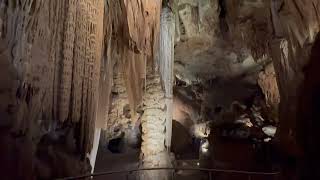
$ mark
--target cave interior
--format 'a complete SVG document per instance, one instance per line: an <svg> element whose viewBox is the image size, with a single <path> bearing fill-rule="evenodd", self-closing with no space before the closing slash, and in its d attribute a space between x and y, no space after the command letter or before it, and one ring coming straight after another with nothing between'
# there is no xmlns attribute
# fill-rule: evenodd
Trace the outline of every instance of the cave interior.
<svg viewBox="0 0 320 180"><path fill-rule="evenodd" d="M320 0L0 0L0 164L1 179L8 180L84 179L155 180L213 180L295 180L320 179L319 156L320 144L318 138L320 111L320 77L318 70L320 66Z"/></svg>

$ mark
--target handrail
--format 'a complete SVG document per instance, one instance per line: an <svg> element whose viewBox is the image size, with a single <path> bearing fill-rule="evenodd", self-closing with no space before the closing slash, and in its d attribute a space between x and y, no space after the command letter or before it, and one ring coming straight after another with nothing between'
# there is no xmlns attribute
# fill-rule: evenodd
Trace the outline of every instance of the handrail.
<svg viewBox="0 0 320 180"><path fill-rule="evenodd" d="M118 174L129 173L142 171L159 170L177 170L196 171L203 171L211 173L214 172L234 173L237 174L256 175L278 175L281 173L279 172L258 172L248 171L234 170L218 169L198 168L190 168L172 167L161 167L157 168L140 168L128 170L110 171L89 174L72 177L68 177L56 179L59 180L68 180L81 179L89 177L104 176L102 175Z"/></svg>

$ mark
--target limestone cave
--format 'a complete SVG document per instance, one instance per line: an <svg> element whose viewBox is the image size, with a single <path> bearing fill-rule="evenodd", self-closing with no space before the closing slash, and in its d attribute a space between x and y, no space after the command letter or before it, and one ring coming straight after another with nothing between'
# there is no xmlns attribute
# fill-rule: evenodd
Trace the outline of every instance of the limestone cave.
<svg viewBox="0 0 320 180"><path fill-rule="evenodd" d="M2 180L76 180L80 179L109 180L320 180L320 142L318 138L320 111L320 53L320 0L0 0L0 171Z"/></svg>

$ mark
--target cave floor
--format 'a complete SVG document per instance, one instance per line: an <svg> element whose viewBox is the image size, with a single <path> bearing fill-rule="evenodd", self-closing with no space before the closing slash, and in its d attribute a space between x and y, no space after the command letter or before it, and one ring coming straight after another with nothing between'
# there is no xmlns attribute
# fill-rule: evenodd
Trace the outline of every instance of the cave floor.
<svg viewBox="0 0 320 180"><path fill-rule="evenodd" d="M140 151L139 149L135 149L127 148L125 152L121 153L111 153L106 147L100 146L98 151L96 163L95 168L95 173L110 171L116 171L134 169L138 168L139 156ZM110 175L98 177L93 178L96 180L104 180L108 179L113 180L127 180L127 175L125 174L112 174L114 175Z"/></svg>

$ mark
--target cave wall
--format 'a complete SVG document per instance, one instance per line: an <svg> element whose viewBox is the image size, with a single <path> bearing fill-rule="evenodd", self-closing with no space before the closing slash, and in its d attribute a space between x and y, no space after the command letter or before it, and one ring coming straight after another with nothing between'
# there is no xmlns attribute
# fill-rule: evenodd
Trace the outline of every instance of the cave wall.
<svg viewBox="0 0 320 180"><path fill-rule="evenodd" d="M147 66L152 68L152 73L160 66L159 43L161 1L137 0L106 1L98 0L87 1L83 0L54 1L34 0L0 0L0 44L1 72L8 76L1 76L1 87L0 96L3 100L0 107L2 136L1 147L4 155L16 152L16 157L21 159L24 164L17 172L17 176L27 173L28 178L34 176L31 172L36 171L37 176L46 177L70 175L70 167L79 162L83 163L86 155L91 151L95 127L109 128L109 105L111 101L110 94L115 82L117 74L123 74L131 115L135 117L137 108L143 102L143 88L147 86ZM261 86L265 90L266 98L270 97L270 104L278 103L277 88L273 85L271 91L266 89L275 83L276 74L280 96L280 125L278 136L281 146L288 155L299 156L305 152L300 137L304 137L306 127L297 125L303 121L297 116L298 108L298 98L302 92L301 85L305 79L303 69L309 62L312 46L319 31L319 13L320 3L316 0L251 0L237 1L239 0L209 1L180 0L175 2L169 0L168 5L176 14L175 18L177 51L183 51L197 47L203 51L215 54L211 49L220 51L225 44L214 38L221 35L224 39L233 44L246 45L255 60L264 57L272 58L275 70L275 74L266 70L261 76ZM48 156L61 161L65 166L61 172L50 171L61 164L53 162L44 162L40 156ZM87 171L84 164L75 167L72 173L77 173ZM8 173L18 164L8 163ZM235 56L231 53L219 53L223 56ZM219 48L212 48L212 43L219 44ZM53 155L47 152L51 151L49 147L53 148ZM30 164L34 164L35 171L31 169ZM121 66L114 71L115 64ZM178 60L186 57L177 55ZM58 141L58 145L50 145ZM270 76L270 81L265 77Z"/></svg>
<svg viewBox="0 0 320 180"><path fill-rule="evenodd" d="M275 70L280 97L279 112L279 119L280 125L277 132L277 137L281 152L286 156L293 157L297 160L296 163L301 165L299 160L306 161L305 156L311 148L302 143L304 141L313 141L307 132L310 127L301 125L309 122L305 118L301 118L299 100L305 93L302 87L306 80L305 67L309 67L311 51L320 27L319 14L320 3L316 0L297 0L293 1L289 0L251 1L240 1L226 0L226 5L227 13L226 20L230 28L231 36L236 39L240 35L240 41L246 43L256 57L265 55L272 58ZM250 7L243 5L247 3L253 6L259 6L251 11L251 15L241 19L242 9ZM245 22L253 21L252 26L256 26L250 31L240 31L246 28ZM289 171L305 174L300 169L298 170L293 168ZM245 37L256 37L257 42L251 40L253 39ZM307 167L311 164L303 164ZM277 94L269 92L269 94Z"/></svg>
<svg viewBox="0 0 320 180"><path fill-rule="evenodd" d="M128 93L128 101L133 113L142 100L142 89L146 74L146 64L156 64L155 58L159 57L157 53L159 34L161 1L133 0L109 1L97 0L87 1L63 0L53 1L33 0L14 1L2 0L0 4L1 63L3 72L10 76L1 78L1 97L6 97L1 104L1 129L5 129L1 136L1 148L8 157L17 157L13 160L3 158L8 164L9 172L17 171L16 175L25 179L36 177L47 178L67 176L86 173L90 170L86 157L91 151L95 132L101 128L107 128L111 92L115 64L121 64L118 73L124 74L125 86ZM20 170L16 163L21 160ZM48 162L47 157L51 158Z"/></svg>
<svg viewBox="0 0 320 180"><path fill-rule="evenodd" d="M297 143L301 146L304 153L303 157L298 168L302 169L301 170L301 179L316 179L320 178L317 163L319 160L319 156L318 154L320 145L318 140L319 134L318 136L319 121L318 123L319 115L319 90L320 84L319 71L320 63L319 65L320 51L320 44L319 33L311 49L310 62L303 70L304 76L305 77L304 81L300 86L301 90L298 99L298 105L299 113L297 114L297 118L304 121L297 121L297 138Z"/></svg>
<svg viewBox="0 0 320 180"><path fill-rule="evenodd" d="M117 59L119 66L119 72L123 73L126 85L130 106L133 112L141 102L142 98L142 90L144 81L146 74L146 68L147 64L154 64L158 61L154 60L159 58L158 52L159 44L160 18L161 1L153 1L139 0L133 1L124 0L120 1L107 1L107 12L106 17L109 17L106 23L108 28L107 34L109 34L111 38L111 53L109 58L112 60Z"/></svg>

